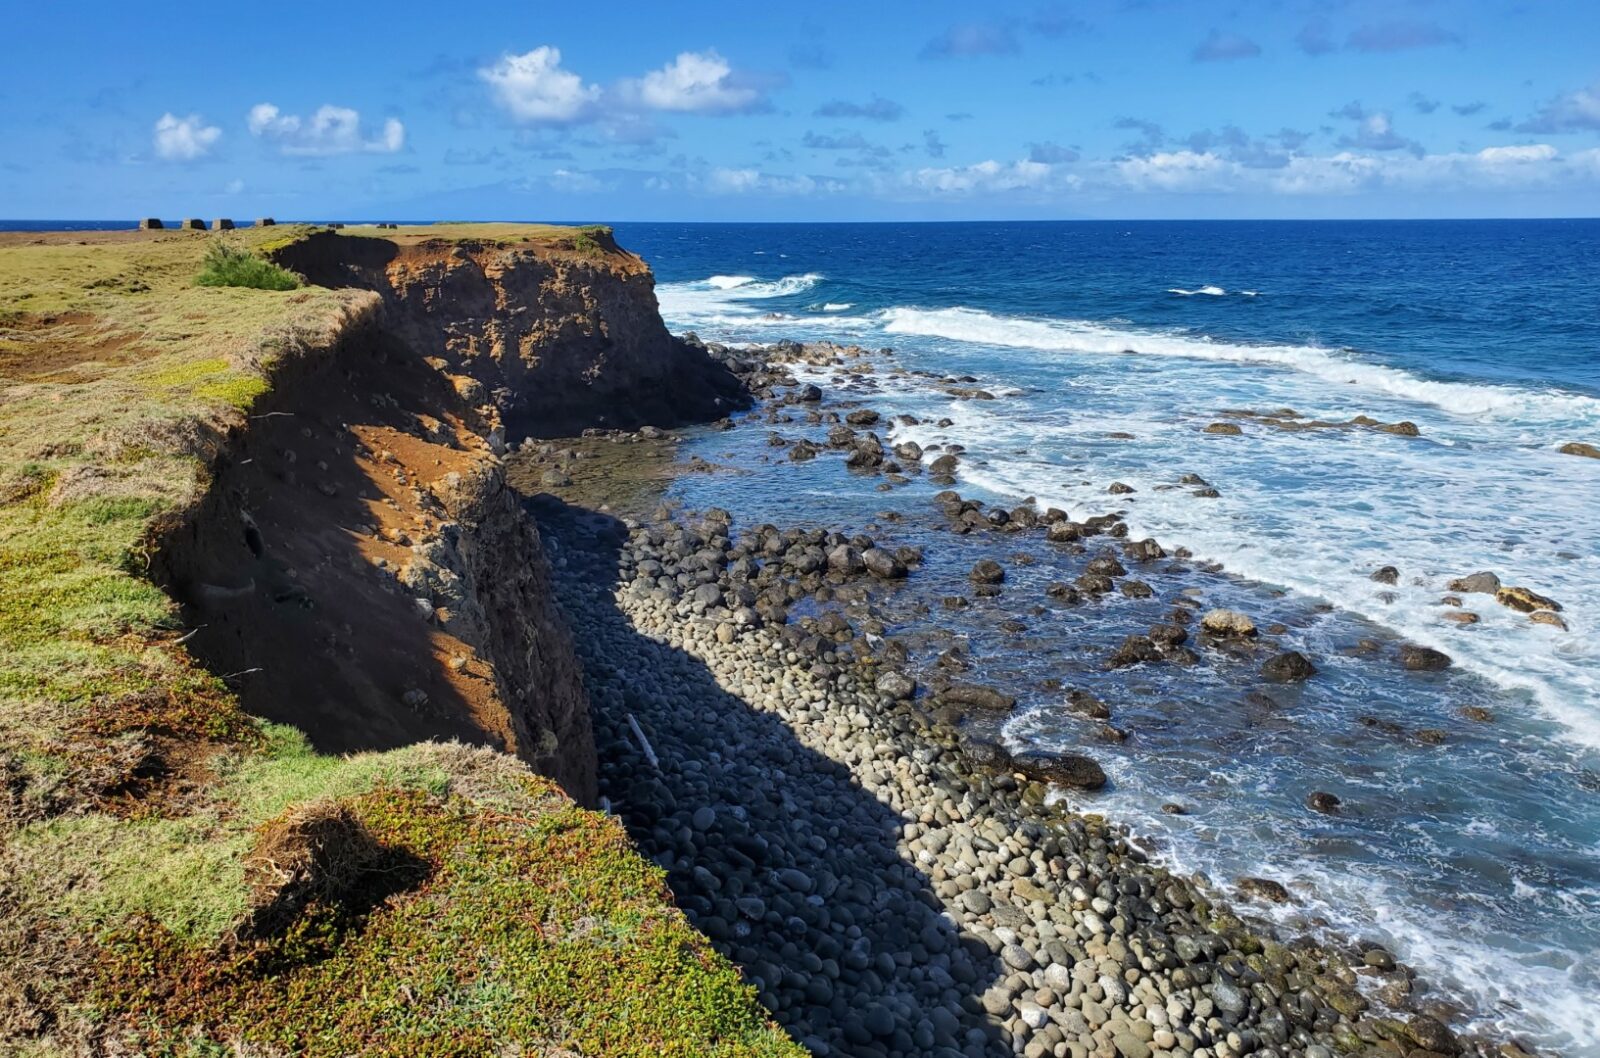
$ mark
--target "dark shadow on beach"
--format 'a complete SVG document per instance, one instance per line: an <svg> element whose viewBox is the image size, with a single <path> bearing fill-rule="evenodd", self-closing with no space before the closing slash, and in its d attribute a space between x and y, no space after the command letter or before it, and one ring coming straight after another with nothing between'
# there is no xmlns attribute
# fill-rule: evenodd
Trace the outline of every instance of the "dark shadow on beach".
<svg viewBox="0 0 1600 1058"><path fill-rule="evenodd" d="M900 856L896 847L908 820L855 781L849 768L803 745L785 722L726 689L699 658L637 632L611 596L628 530L615 518L542 494L528 501L552 554L568 566L556 586L585 666L601 763L601 790L646 854L666 867L679 904L721 952L737 964L779 1022L816 1053L857 1056L919 1055L1011 1055L1011 1049L977 1000L1005 970L981 940L963 936L944 914L930 878ZM813 723L835 723L819 711Z"/></svg>

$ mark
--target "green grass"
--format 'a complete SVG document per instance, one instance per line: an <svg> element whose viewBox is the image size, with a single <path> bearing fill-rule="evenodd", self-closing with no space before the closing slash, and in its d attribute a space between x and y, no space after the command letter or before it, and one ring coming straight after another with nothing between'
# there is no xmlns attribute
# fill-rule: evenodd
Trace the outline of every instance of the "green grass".
<svg viewBox="0 0 1600 1058"><path fill-rule="evenodd" d="M194 506L208 488L207 454L250 421L241 413L270 387L273 365L324 351L341 330L379 304L371 292L196 285L194 278L217 237L196 232L0 236L0 772L0 997L35 997L43 1034L0 1042L0 1054L56 1056L107 1052L192 1056L249 1053L473 1055L566 1046L586 1054L800 1058L736 976L673 907L659 872L632 849L616 821L578 808L507 755L437 743L342 758L315 753L298 732L246 717L232 691L178 645L184 627L175 605L149 578L155 528ZM429 864L429 876L371 909L312 905L281 936L240 938L253 904L248 858L272 823L324 804L348 805L373 837ZM573 230L514 224L402 230L407 240L492 238L556 253L572 251ZM311 229L234 232L229 243L255 250ZM642 268L632 256L613 255L613 268ZM279 1050L237 1051L241 1041Z"/></svg>
<svg viewBox="0 0 1600 1058"><path fill-rule="evenodd" d="M203 259L203 267L195 281L197 285L216 287L238 287L263 290L285 291L297 288L301 283L294 274L238 245L226 242L217 242L208 249Z"/></svg>

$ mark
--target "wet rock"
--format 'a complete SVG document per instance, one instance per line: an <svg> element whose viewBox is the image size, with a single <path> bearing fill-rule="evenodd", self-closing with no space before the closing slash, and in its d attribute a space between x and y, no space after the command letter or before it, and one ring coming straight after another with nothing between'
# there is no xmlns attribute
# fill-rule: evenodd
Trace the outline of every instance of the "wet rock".
<svg viewBox="0 0 1600 1058"><path fill-rule="evenodd" d="M1412 671L1442 671L1450 667L1452 663L1451 658L1442 652L1431 648L1414 644L1402 644L1399 649L1399 658L1403 667Z"/></svg>
<svg viewBox="0 0 1600 1058"><path fill-rule="evenodd" d="M858 574L865 571L866 567L862 553L855 548L847 544L842 544L827 553L827 561L829 568L848 575Z"/></svg>
<svg viewBox="0 0 1600 1058"><path fill-rule="evenodd" d="M1203 433L1215 435L1234 436L1241 435L1243 431L1237 424L1222 422L1213 422L1204 428Z"/></svg>
<svg viewBox="0 0 1600 1058"><path fill-rule="evenodd" d="M990 687L974 684L957 683L950 685L937 693L937 700L943 704L955 705L995 712L1004 712L1012 710L1016 703L1015 697Z"/></svg>
<svg viewBox="0 0 1600 1058"><path fill-rule="evenodd" d="M861 553L861 561L867 571L882 579L901 579L907 576L907 567L897 556L874 546Z"/></svg>
<svg viewBox="0 0 1600 1058"><path fill-rule="evenodd" d="M846 426L836 425L830 428L827 437L827 443L830 448L840 449L852 447L856 442L858 435L855 431Z"/></svg>
<svg viewBox="0 0 1600 1058"><path fill-rule="evenodd" d="M1479 571L1463 577L1451 580L1447 586L1448 590L1453 592L1494 594L1501 588L1501 583L1497 575L1488 571Z"/></svg>
<svg viewBox="0 0 1600 1058"><path fill-rule="evenodd" d="M908 701L914 696L917 685L915 680L904 674L890 670L880 675L875 683L875 688L880 695L892 701Z"/></svg>
<svg viewBox="0 0 1600 1058"><path fill-rule="evenodd" d="M1469 625L1478 623L1480 619L1479 615L1469 611L1462 610L1443 613L1441 619L1460 625Z"/></svg>
<svg viewBox="0 0 1600 1058"><path fill-rule="evenodd" d="M1113 554L1105 552L1088 562L1084 571L1090 574L1108 577L1124 576L1127 571Z"/></svg>
<svg viewBox="0 0 1600 1058"><path fill-rule="evenodd" d="M1394 586L1398 582L1399 572L1397 568L1391 565L1387 565L1372 573L1369 578L1375 582Z"/></svg>
<svg viewBox="0 0 1600 1058"><path fill-rule="evenodd" d="M1168 649L1183 643L1187 640L1188 636L1187 630L1180 625L1173 623L1158 623L1150 628L1149 637L1159 648Z"/></svg>
<svg viewBox="0 0 1600 1058"><path fill-rule="evenodd" d="M1410 1020L1405 1027L1405 1034L1420 1047L1440 1054L1453 1055L1460 1051L1460 1046L1453 1033L1435 1018L1425 1015L1418 1015Z"/></svg>
<svg viewBox="0 0 1600 1058"><path fill-rule="evenodd" d="M1154 592L1150 585L1142 581L1131 579L1126 579L1119 584L1119 589L1124 596L1134 599L1144 599L1152 597Z"/></svg>
<svg viewBox="0 0 1600 1058"><path fill-rule="evenodd" d="M816 445L808 441L801 440L795 443L788 451L788 460L795 462L804 462L815 458L820 451Z"/></svg>
<svg viewBox="0 0 1600 1058"><path fill-rule="evenodd" d="M880 441L875 435L869 434L863 438L859 438L845 460L847 466L855 468L869 469L881 466L885 459L884 450Z"/></svg>
<svg viewBox="0 0 1600 1058"><path fill-rule="evenodd" d="M1218 608L1207 612L1201 619L1201 627L1206 633L1221 638L1241 638L1255 636L1256 630L1253 621L1247 616L1237 611Z"/></svg>
<svg viewBox="0 0 1600 1058"><path fill-rule="evenodd" d="M894 446L893 451L897 457L911 464L919 463L923 455L923 449L915 442L906 441Z"/></svg>
<svg viewBox="0 0 1600 1058"><path fill-rule="evenodd" d="M1079 526L1073 522L1062 520L1053 522L1049 525L1046 531L1046 539L1052 543L1065 543L1075 541L1081 538L1082 534Z"/></svg>
<svg viewBox="0 0 1600 1058"><path fill-rule="evenodd" d="M958 466L958 456L948 453L935 458L929 465L929 470L933 475L953 476Z"/></svg>
<svg viewBox="0 0 1600 1058"><path fill-rule="evenodd" d="M795 399L800 402L811 403L821 402L823 395L821 389L814 384L805 384L795 393Z"/></svg>
<svg viewBox="0 0 1600 1058"><path fill-rule="evenodd" d="M1261 671L1264 677L1275 682L1301 682L1316 674L1318 670L1308 659L1298 652L1293 650L1280 653L1269 659L1263 665Z"/></svg>
<svg viewBox="0 0 1600 1058"><path fill-rule="evenodd" d="M1075 604L1081 601L1079 593L1072 585L1062 582L1053 582L1046 587L1046 595L1068 604Z"/></svg>
<svg viewBox="0 0 1600 1058"><path fill-rule="evenodd" d="M983 559L974 564L969 574L969 578L974 582L980 584L999 584L1005 580L1005 570L999 563L991 559Z"/></svg>
<svg viewBox="0 0 1600 1058"><path fill-rule="evenodd" d="M1131 541L1123 545L1123 553L1125 557L1138 562L1147 562L1156 560L1166 557L1166 553L1154 538L1148 538L1135 542Z"/></svg>
<svg viewBox="0 0 1600 1058"><path fill-rule="evenodd" d="M1460 707L1459 714L1472 721L1484 723L1493 722L1495 717L1490 709L1479 706L1468 705Z"/></svg>
<svg viewBox="0 0 1600 1058"><path fill-rule="evenodd" d="M1506 586L1500 588L1495 594L1496 601L1502 605L1522 613L1531 613L1537 610L1562 611L1562 605L1554 600L1525 588L1516 586Z"/></svg>
<svg viewBox="0 0 1600 1058"><path fill-rule="evenodd" d="M1320 791L1314 791L1306 797L1306 806L1315 811L1326 814L1336 814L1342 803L1341 799L1332 793Z"/></svg>
<svg viewBox="0 0 1600 1058"><path fill-rule="evenodd" d="M846 423L855 426L867 426L875 424L880 420L879 412L869 409L859 409L848 413L845 417Z"/></svg>
<svg viewBox="0 0 1600 1058"><path fill-rule="evenodd" d="M1091 758L1075 754L1050 755L1031 753L1025 753L1011 757L1011 767L1034 780L1085 790L1098 790L1106 784L1107 778L1101 766Z"/></svg>
<svg viewBox="0 0 1600 1058"><path fill-rule="evenodd" d="M1553 611L1545 610L1538 610L1528 615L1531 622L1551 626L1564 631L1568 629L1566 621Z"/></svg>
<svg viewBox="0 0 1600 1058"><path fill-rule="evenodd" d="M1255 877L1239 877L1235 883L1238 890L1244 896L1258 898L1272 903L1281 904L1290 902L1289 892L1279 883L1270 879Z"/></svg>
<svg viewBox="0 0 1600 1058"><path fill-rule="evenodd" d="M1083 593L1096 596L1105 594L1113 590L1114 584L1110 577L1086 572L1078 577L1075 582L1077 586Z"/></svg>
<svg viewBox="0 0 1600 1058"><path fill-rule="evenodd" d="M1131 494L1138 490L1122 482L1113 482L1107 489L1108 493L1115 495Z"/></svg>
<svg viewBox="0 0 1600 1058"><path fill-rule="evenodd" d="M1561 446L1558 451L1563 454L1600 459L1600 449L1590 444L1579 442L1569 442Z"/></svg>
<svg viewBox="0 0 1600 1058"><path fill-rule="evenodd" d="M1109 667L1116 668L1125 667L1137 664L1155 662L1162 660L1162 653L1148 636L1133 634L1127 636L1108 661Z"/></svg>

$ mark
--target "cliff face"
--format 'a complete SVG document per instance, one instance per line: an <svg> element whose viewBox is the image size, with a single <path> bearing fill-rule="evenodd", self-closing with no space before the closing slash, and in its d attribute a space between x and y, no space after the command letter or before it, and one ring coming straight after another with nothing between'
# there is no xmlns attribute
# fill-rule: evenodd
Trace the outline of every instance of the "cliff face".
<svg viewBox="0 0 1600 1058"><path fill-rule="evenodd" d="M586 804L595 799L595 756L588 705L568 633L550 595L549 572L537 529L505 482L503 467L483 435L486 425L458 391L472 386L439 370L387 331L375 310L324 349L280 370L271 390L213 468L214 482L197 510L164 537L158 574L189 608L196 631L189 647L212 671L232 675L247 710L301 728L319 749L332 752L393 748L430 738L452 738L513 752Z"/></svg>
<svg viewBox="0 0 1600 1058"><path fill-rule="evenodd" d="M639 258L618 248L605 229L590 229L570 241L500 243L487 240L397 240L315 235L277 253L278 261L325 286L363 286L383 296L389 327L411 347L444 358L450 370L471 378L483 389L470 395L490 404L512 435L559 436L593 426L667 425L718 418L748 403L736 378L698 349L670 337L660 317L650 270Z"/></svg>

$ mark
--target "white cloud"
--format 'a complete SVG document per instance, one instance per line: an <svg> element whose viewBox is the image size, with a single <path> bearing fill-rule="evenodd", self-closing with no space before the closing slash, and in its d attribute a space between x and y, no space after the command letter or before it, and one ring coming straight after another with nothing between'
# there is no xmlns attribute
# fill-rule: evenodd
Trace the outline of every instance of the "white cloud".
<svg viewBox="0 0 1600 1058"><path fill-rule="evenodd" d="M1212 190L1217 184L1219 176L1224 176L1238 167L1209 151L1200 152L1185 150L1156 152L1148 155L1126 158L1117 163L1117 170L1125 182L1137 188L1165 190Z"/></svg>
<svg viewBox="0 0 1600 1058"><path fill-rule="evenodd" d="M1522 164L1551 161L1557 157L1558 151L1550 144L1535 144L1537 145L1488 147L1477 152L1477 158L1490 165L1509 164Z"/></svg>
<svg viewBox="0 0 1600 1058"><path fill-rule="evenodd" d="M251 108L247 120L249 131L258 138L277 143L284 154L316 156L361 152L374 153L396 153L404 147L405 131L402 122L394 118L386 119L380 131L370 137L364 133L359 112L353 109L324 104L307 119L284 113L272 103L261 103Z"/></svg>
<svg viewBox="0 0 1600 1058"><path fill-rule="evenodd" d="M579 122L593 116L602 94L598 85L585 85L578 74L562 68L559 48L540 46L520 55L506 54L493 66L480 69L477 76L489 85L497 102L517 121L530 124L569 124Z"/></svg>
<svg viewBox="0 0 1600 1058"><path fill-rule="evenodd" d="M1550 101L1533 117L1517 126L1517 131L1539 133L1564 133L1600 130L1600 82L1590 87L1578 90Z"/></svg>
<svg viewBox="0 0 1600 1058"><path fill-rule="evenodd" d="M662 111L716 113L744 112L765 107L766 101L761 91L737 75L727 61L713 49L702 52L682 52L666 66L646 74L643 78L627 87L644 107Z"/></svg>
<svg viewBox="0 0 1600 1058"><path fill-rule="evenodd" d="M743 194L754 193L791 196L841 192L848 189L848 185L840 180L802 175L781 175L764 173L756 168L714 168L697 182L701 189L714 194Z"/></svg>
<svg viewBox="0 0 1600 1058"><path fill-rule="evenodd" d="M169 112L163 114L155 124L153 134L154 147L158 156L166 160L191 161L205 156L221 136L221 129L215 126L207 125L197 113L180 118Z"/></svg>
<svg viewBox="0 0 1600 1058"><path fill-rule="evenodd" d="M1007 165L992 158L972 165L957 167L926 167L906 174L906 180L915 188L936 193L955 194L982 191L987 192L1041 189L1047 186L1056 170L1052 165L1027 159L1018 160Z"/></svg>

